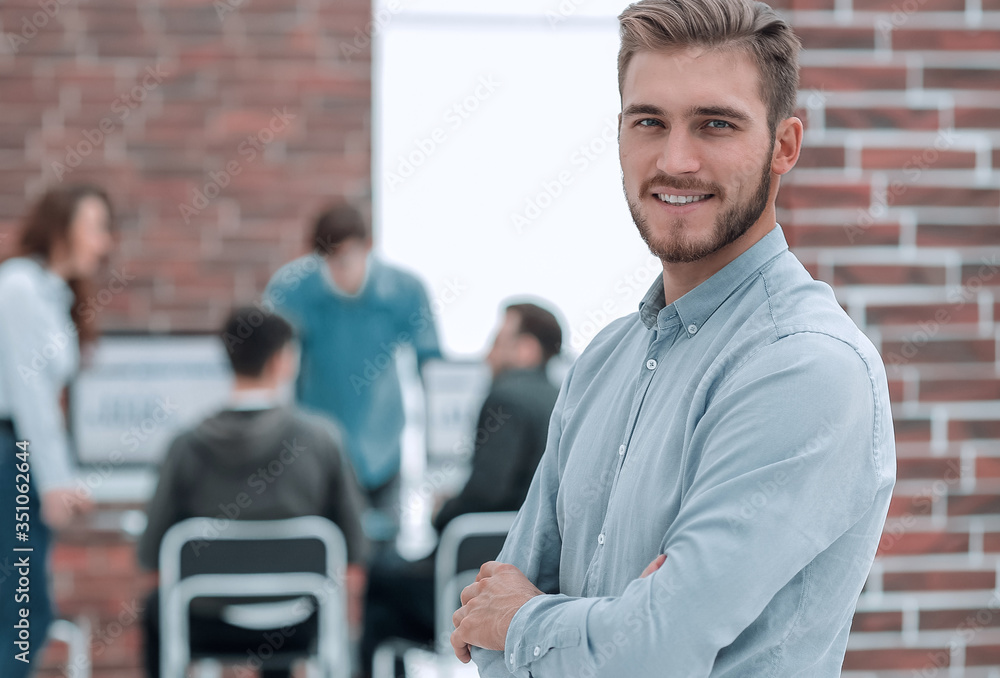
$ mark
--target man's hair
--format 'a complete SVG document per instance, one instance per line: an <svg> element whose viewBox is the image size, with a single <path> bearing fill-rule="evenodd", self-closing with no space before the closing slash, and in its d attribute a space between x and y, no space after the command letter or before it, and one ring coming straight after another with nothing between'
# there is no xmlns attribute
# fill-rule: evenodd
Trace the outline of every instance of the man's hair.
<svg viewBox="0 0 1000 678"><path fill-rule="evenodd" d="M293 339L294 332L290 324L280 316L252 306L247 306L234 309L220 333L233 369L237 375L248 377L260 377L267 363Z"/></svg>
<svg viewBox="0 0 1000 678"><path fill-rule="evenodd" d="M369 223L360 210L355 206L347 202L342 201L331 205L319 214L315 221L312 234L311 245L314 251L321 255L327 255L335 251L337 247L345 241L351 238L368 239L371 234Z"/></svg>
<svg viewBox="0 0 1000 678"><path fill-rule="evenodd" d="M633 56L640 51L660 51L693 47L733 49L745 52L751 57L758 70L760 95L767 108L769 126L773 133L778 122L794 114L799 77L798 54L801 44L787 23L769 5L751 0L642 0L627 7L619 17L621 44L618 60L619 91L621 95L627 68Z"/></svg>
<svg viewBox="0 0 1000 678"><path fill-rule="evenodd" d="M555 316L550 312L532 303L519 303L507 305L506 311L517 313L520 321L519 328L519 334L526 334L535 338L540 344L543 355L543 365L560 352L561 348L562 334L561 328Z"/></svg>

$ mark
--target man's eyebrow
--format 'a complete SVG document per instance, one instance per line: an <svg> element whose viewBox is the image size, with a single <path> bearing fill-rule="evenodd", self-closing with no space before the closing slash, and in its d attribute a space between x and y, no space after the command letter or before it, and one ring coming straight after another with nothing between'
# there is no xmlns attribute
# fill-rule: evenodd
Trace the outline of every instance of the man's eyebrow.
<svg viewBox="0 0 1000 678"><path fill-rule="evenodd" d="M637 115L649 115L661 117L665 117L665 112L660 108L651 104L631 104L625 108L622 112L623 117Z"/></svg>
<svg viewBox="0 0 1000 678"><path fill-rule="evenodd" d="M750 116L741 110L727 106L709 106L707 107L693 107L688 110L688 117L714 117L727 118L743 122L750 122Z"/></svg>

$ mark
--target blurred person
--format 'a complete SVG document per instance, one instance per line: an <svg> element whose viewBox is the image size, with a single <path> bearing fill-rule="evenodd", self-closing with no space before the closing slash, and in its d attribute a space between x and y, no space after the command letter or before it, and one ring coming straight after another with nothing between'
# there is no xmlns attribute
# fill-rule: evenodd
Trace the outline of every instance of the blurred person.
<svg viewBox="0 0 1000 678"><path fill-rule="evenodd" d="M18 254L0 264L0 512L3 516L0 532L0 579L3 583L0 607L0 677L18 678L28 675L33 661L39 661L53 613L51 595L47 580L47 559L53 531L65 528L74 517L93 508L89 498L71 487L75 474L64 422L63 402L64 388L79 368L81 344L85 347L96 335L93 317L87 317L85 301L90 284L112 246L111 234L112 205L105 191L92 185L68 185L48 190L32 207L20 233Z"/></svg>
<svg viewBox="0 0 1000 678"><path fill-rule="evenodd" d="M365 578L364 567L367 545L359 522L364 501L346 457L339 430L325 418L303 412L284 403L296 374L298 358L293 329L282 317L249 307L234 310L220 333L236 378L228 407L173 439L160 470L157 488L147 507L148 525L138 545L139 563L148 570L158 570L161 540L171 526L190 517L215 517L228 520L277 520L309 515L325 517L337 524L346 539L349 563L347 577L348 601L352 623L360 623L360 602ZM192 648L232 648L239 654L264 642L266 635L280 629L248 631L224 622L218 609L192 606L191 623ZM148 674L154 678L160 674L158 593L154 591L144 612L145 657ZM315 634L315 614L298 633L289 634L288 649L306 649ZM264 678L287 676L287 671L265 669Z"/></svg>
<svg viewBox="0 0 1000 678"><path fill-rule="evenodd" d="M433 519L435 528L440 532L457 516L474 512L517 511L523 502L536 467L545 447L550 416L559 391L547 377L548 362L561 351L562 333L558 320L550 311L530 302L506 305L502 321L486 359L493 376L491 388L481 409L475 433L471 475L460 493L440 507ZM436 552L420 561L412 562L396 557L375 561L371 572L367 596L364 638L362 642L362 662L367 669L378 644L389 638L402 638L423 644L434 641L434 561Z"/></svg>
<svg viewBox="0 0 1000 678"><path fill-rule="evenodd" d="M338 203L318 214L311 236L312 252L283 266L275 273L264 292L264 303L287 317L300 335L302 368L295 387L299 404L329 416L342 425L352 464L372 506L380 511L381 520L368 524L373 536L383 542L394 536L399 517L388 513L398 511L398 478L404 417L401 389L395 363L396 350L412 345L419 365L441 355L434 320L424 287L416 277L373 256L370 225L359 209L346 203Z"/></svg>
<svg viewBox="0 0 1000 678"><path fill-rule="evenodd" d="M795 117L799 40L771 7L751 0L642 0L621 13L619 150L625 196L639 233L662 264L663 274L647 291L637 312L613 322L596 336L567 374L552 416L546 450L499 558L481 567L477 580L463 591L451 641L460 660L476 659L482 677L631 676L839 676L855 606L875 556L895 480L893 429L884 366L874 346L845 314L828 285L814 280L788 249L774 209L780 179L795 165L802 142L802 122Z"/></svg>

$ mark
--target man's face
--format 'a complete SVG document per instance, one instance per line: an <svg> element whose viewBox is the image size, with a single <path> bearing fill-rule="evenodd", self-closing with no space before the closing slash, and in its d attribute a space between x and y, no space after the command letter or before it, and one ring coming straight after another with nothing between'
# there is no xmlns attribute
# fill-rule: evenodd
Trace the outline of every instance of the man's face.
<svg viewBox="0 0 1000 678"><path fill-rule="evenodd" d="M498 329L491 349L487 356L486 360L494 377L507 370L518 367L521 337L520 332L520 318L518 313L514 311L507 311L503 321Z"/></svg>
<svg viewBox="0 0 1000 678"><path fill-rule="evenodd" d="M622 112L620 130L620 157L626 198L635 223L653 254L665 262L692 262L704 258L739 238L760 219L771 198L771 160L775 141L767 123L767 109L759 94L757 68L744 52L691 48L668 52L643 51L635 54L628 66L622 89Z"/></svg>

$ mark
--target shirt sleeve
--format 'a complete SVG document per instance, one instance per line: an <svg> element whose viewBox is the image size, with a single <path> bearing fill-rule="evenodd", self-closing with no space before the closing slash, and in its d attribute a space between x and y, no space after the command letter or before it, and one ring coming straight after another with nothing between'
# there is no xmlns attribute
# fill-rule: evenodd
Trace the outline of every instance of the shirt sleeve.
<svg viewBox="0 0 1000 678"><path fill-rule="evenodd" d="M870 567L893 481L891 426L882 424L888 416L867 364L852 347L827 336L805 333L779 340L746 361L718 390L695 428L689 452L698 456L681 507L664 538L665 564L648 578L633 580L619 597L588 598L546 595L533 598L516 613L508 630L504 657L511 672L528 669L534 678L573 675L605 676L658 675L668 666L672 676L701 677L710 675L716 656L761 614L771 599L808 564L866 516L874 527L863 539L856 539L857 567ZM765 486L775 489L751 517L740 516L741 502Z"/></svg>
<svg viewBox="0 0 1000 678"><path fill-rule="evenodd" d="M473 458L471 475L459 495L451 499L443 505L434 522L435 528L440 532L454 518L465 513L501 510L501 506L514 494L514 486L527 443L528 414L508 398L492 392L487 398L480 412L475 438L477 442Z"/></svg>
<svg viewBox="0 0 1000 678"><path fill-rule="evenodd" d="M525 500L512 525L497 561L512 564L519 568L538 589L546 593L555 594L559 589L559 576L561 540L556 511L556 497L564 464L560 459L559 448L562 435L567 393L575 367L575 363L567 375L551 415L545 449L534 475ZM528 670L523 668L513 669L503 652L471 647L472 655L483 678L502 678L513 674L519 678L529 678ZM508 633L508 644L511 637Z"/></svg>
<svg viewBox="0 0 1000 678"><path fill-rule="evenodd" d="M435 321L425 289L419 281L414 282L414 299L407 322L412 329L413 339L413 346L416 354L418 365L422 366L427 360L441 357L441 353Z"/></svg>
<svg viewBox="0 0 1000 678"><path fill-rule="evenodd" d="M29 282L20 278L9 280L0 297L0 365L6 398L10 405L18 436L28 441L32 476L40 495L51 489L70 486L75 478L60 400L63 385L46 368L46 350L76 351L77 336L75 327L67 314L65 327L55 333L45 334L47 325L38 312L44 302Z"/></svg>

